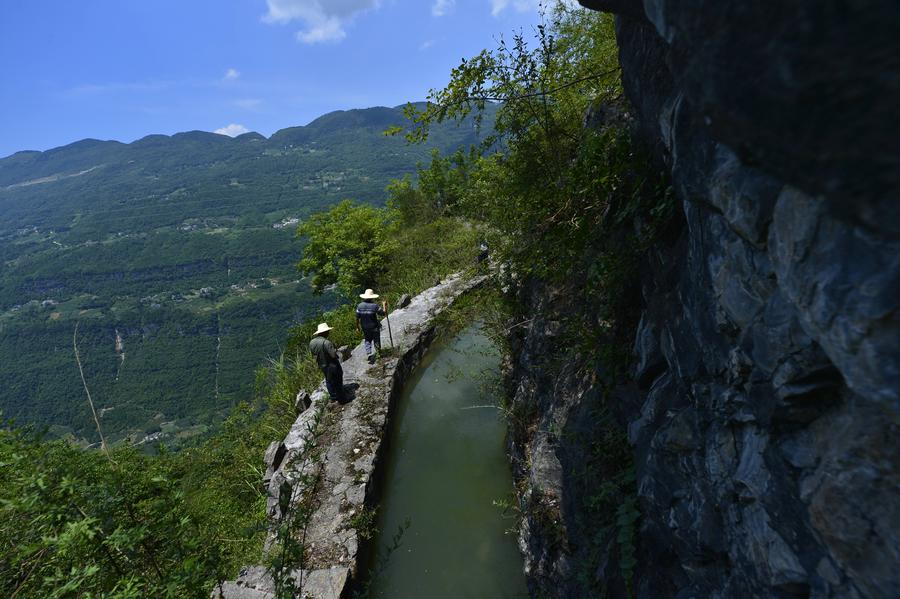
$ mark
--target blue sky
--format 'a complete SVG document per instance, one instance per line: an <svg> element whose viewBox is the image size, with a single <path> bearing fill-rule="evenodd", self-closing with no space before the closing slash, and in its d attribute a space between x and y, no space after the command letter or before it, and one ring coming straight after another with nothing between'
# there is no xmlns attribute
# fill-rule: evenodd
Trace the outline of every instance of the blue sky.
<svg viewBox="0 0 900 599"><path fill-rule="evenodd" d="M0 157L25 149L44 150L88 137L129 142L151 133L171 133L195 129L236 133L248 129L268 135L281 128L303 124L324 113L338 109L398 104L424 98L429 88L442 86L459 60L492 45L497 37L523 28L529 33L538 21L537 0L4 0L0 12Z"/></svg>

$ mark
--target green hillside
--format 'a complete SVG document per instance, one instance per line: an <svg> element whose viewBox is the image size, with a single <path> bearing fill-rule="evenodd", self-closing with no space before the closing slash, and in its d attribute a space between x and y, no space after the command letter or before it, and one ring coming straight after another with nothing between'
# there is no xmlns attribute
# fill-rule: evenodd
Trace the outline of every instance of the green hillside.
<svg viewBox="0 0 900 599"><path fill-rule="evenodd" d="M405 122L399 107L330 112L306 126L280 130L268 139L253 132L234 138L197 131L168 136L152 135L129 144L112 141L86 140L44 152L21 152L0 160L0 265L0 409L5 417L51 426L51 431L93 441L93 428L71 346L76 321L86 377L111 440L130 437L138 443L149 434L163 432L171 443L206 430L253 391L253 370L269 356L277 355L288 326L339 301L334 295L314 296L294 268L302 247L294 234L298 222L345 197L381 205L390 179L413 172L418 161L426 161L433 147L445 152L477 142L478 132L471 121L437 128L424 147L382 134L385 128Z"/></svg>

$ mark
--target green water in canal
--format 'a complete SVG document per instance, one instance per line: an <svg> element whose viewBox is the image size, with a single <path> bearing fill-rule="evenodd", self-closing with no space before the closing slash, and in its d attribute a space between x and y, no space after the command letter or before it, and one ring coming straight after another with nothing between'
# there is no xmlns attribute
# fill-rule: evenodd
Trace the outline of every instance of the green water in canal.
<svg viewBox="0 0 900 599"><path fill-rule="evenodd" d="M505 450L506 427L501 411L487 406L497 404L496 392L500 359L499 352L476 323L455 338L432 349L406 387L398 407L391 434L376 540L371 597L408 598L527 598L527 590L515 536L504 532L515 524L492 502L510 499L514 484ZM397 530L408 520L409 525L401 537L398 549L386 550Z"/></svg>

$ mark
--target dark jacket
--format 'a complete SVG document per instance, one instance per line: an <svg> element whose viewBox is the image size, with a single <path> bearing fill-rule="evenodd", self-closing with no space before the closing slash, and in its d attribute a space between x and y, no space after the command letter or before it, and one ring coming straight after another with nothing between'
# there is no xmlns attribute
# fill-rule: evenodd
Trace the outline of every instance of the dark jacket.
<svg viewBox="0 0 900 599"><path fill-rule="evenodd" d="M318 366L324 370L329 364L336 364L340 365L340 361L335 347L331 341L321 336L316 336L311 341L309 345L310 351L316 359Z"/></svg>
<svg viewBox="0 0 900 599"><path fill-rule="evenodd" d="M366 331L375 331L381 329L381 325L378 319L379 316L385 316L385 313L381 306L373 302L362 301L356 308L356 315L362 329Z"/></svg>

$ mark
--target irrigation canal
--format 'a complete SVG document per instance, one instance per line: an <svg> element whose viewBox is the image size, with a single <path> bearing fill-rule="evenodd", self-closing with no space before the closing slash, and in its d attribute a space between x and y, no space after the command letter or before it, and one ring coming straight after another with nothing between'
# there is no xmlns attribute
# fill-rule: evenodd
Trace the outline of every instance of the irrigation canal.
<svg viewBox="0 0 900 599"><path fill-rule="evenodd" d="M516 523L496 502L512 499L513 483L511 469L505 451L506 424L498 405L500 353L477 322L452 339L434 345L406 386L390 432L385 477L371 569L371 598L524 598L528 595L515 535L507 532Z"/></svg>

